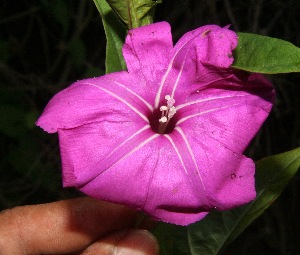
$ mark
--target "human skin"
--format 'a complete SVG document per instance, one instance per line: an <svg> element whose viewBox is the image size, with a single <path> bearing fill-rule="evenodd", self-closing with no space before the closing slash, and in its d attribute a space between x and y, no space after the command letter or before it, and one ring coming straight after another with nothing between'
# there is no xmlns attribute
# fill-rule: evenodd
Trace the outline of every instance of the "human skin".
<svg viewBox="0 0 300 255"><path fill-rule="evenodd" d="M138 216L137 212L127 207L106 202L94 200L88 197L84 197L45 204L16 207L16 208L6 210L0 213L0 255L16 254L83 254L87 255L96 254L106 255L113 254L145 254L150 255L158 254L158 245L156 240L150 233L145 230L133 228Z"/></svg>

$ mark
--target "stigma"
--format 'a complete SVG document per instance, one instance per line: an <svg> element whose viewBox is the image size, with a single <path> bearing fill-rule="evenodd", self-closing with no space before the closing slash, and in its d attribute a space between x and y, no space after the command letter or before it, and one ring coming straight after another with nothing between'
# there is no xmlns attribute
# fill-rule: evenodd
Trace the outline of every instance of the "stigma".
<svg viewBox="0 0 300 255"><path fill-rule="evenodd" d="M165 131L171 118L175 115L176 111L176 109L174 105L175 104L175 100L169 95L167 95L166 94L165 99L167 102L167 104L160 107L161 115L161 119L160 117L159 122L158 133L162 134L166 132Z"/></svg>

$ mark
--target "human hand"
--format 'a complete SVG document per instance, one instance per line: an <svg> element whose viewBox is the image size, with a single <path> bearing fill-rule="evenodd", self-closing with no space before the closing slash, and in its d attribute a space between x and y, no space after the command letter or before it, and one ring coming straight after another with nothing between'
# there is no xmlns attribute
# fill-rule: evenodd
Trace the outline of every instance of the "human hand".
<svg viewBox="0 0 300 255"><path fill-rule="evenodd" d="M144 230L130 230L136 221L138 213L133 210L123 206L101 201L97 201L87 197L85 197L38 205L24 206L6 210L0 213L0 255L39 254L78 254L91 255L95 254L100 255L124 255L128 254L151 255L158 254L158 244L154 237L148 232Z"/></svg>

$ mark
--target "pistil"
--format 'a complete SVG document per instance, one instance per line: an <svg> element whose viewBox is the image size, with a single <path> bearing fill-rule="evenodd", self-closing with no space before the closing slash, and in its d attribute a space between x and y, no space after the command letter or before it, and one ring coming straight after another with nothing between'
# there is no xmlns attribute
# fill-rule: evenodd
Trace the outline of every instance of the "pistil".
<svg viewBox="0 0 300 255"><path fill-rule="evenodd" d="M164 105L160 107L161 115L161 119L160 117L159 122L158 133L161 134L165 133L165 131L171 118L175 115L176 111L176 109L174 105L175 101L170 95L166 95L165 98L167 102L167 105Z"/></svg>

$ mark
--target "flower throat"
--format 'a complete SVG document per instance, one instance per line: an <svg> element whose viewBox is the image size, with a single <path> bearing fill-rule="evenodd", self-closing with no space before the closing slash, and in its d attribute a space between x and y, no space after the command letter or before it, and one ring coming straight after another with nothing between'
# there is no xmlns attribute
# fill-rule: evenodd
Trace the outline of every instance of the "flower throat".
<svg viewBox="0 0 300 255"><path fill-rule="evenodd" d="M174 119L172 119L176 112L176 109L174 105L176 101L169 95L165 95L165 100L167 101L166 105L162 105L159 109L156 110L150 119L150 124L153 130L157 133L161 134L170 133L174 128L175 124Z"/></svg>

